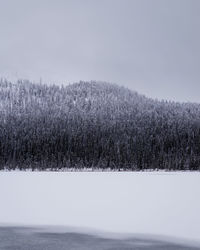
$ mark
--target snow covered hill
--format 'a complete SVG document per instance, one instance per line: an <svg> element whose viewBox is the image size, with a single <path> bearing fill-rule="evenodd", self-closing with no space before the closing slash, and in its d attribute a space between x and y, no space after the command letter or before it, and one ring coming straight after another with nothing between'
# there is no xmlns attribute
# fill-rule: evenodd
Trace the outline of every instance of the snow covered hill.
<svg viewBox="0 0 200 250"><path fill-rule="evenodd" d="M200 170L200 105L191 103L177 103L153 100L123 87L103 82L81 82L61 87L54 85L35 84L28 81L20 81L15 84L1 80L0 85L0 169L28 168L43 170L47 169L80 168L127 170L161 169L178 170Z"/></svg>

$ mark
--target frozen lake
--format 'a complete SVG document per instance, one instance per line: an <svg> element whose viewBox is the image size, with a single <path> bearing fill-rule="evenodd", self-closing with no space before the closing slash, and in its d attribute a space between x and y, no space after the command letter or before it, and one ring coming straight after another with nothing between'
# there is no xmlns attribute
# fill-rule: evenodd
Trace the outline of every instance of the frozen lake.
<svg viewBox="0 0 200 250"><path fill-rule="evenodd" d="M77 232L56 232L46 231L41 229L13 227L0 227L0 250L12 249L13 250L45 250L43 249L52 250L198 250L199 248L187 245L175 243L170 243L166 241L154 240L147 239L143 238L136 238L132 237L124 239L116 238L108 238Z"/></svg>
<svg viewBox="0 0 200 250"><path fill-rule="evenodd" d="M0 172L0 197L1 201L0 212L0 225L10 224L15 225L59 225L83 228L89 228L88 231L98 230L107 232L120 233L140 234L147 235L160 235L159 240L163 237L171 238L184 245L185 242L196 243L200 242L200 218L199 214L200 208L200 173L194 172L172 172L170 173L162 172L54 172ZM113 240L105 240L82 233L48 233L26 234L28 237L21 236L26 232L7 227L0 230L5 235L4 239L14 244L15 239L19 238L19 242L26 239L29 245L34 240L50 245L48 248L34 248L34 244L26 248L21 248L16 245L16 248L9 247L5 248L1 244L1 249L96 249L145 249L143 244L138 248L134 248L130 246L124 241L120 241L123 245L119 248L114 247L120 242ZM64 241L71 242L71 238L75 240L78 248L65 248ZM56 243L59 239L60 248L50 248L53 244L52 242ZM154 247L148 249L174 249L163 245L158 248ZM93 242L96 248L87 248L87 245ZM85 248L79 248L85 242ZM191 249L193 248L181 248L175 249ZM103 247L105 242L108 244Z"/></svg>

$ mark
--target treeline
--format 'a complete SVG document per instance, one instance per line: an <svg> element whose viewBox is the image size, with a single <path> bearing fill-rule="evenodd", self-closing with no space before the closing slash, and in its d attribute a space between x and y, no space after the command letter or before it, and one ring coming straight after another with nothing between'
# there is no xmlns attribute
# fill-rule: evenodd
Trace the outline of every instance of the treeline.
<svg viewBox="0 0 200 250"><path fill-rule="evenodd" d="M182 104L171 102L153 100L140 95L128 89L113 84L92 82L81 82L66 86L50 86L42 84L35 84L28 81L19 81L16 85L4 80L0 80L0 169L39 169L37 170L71 168L78 169L82 168L128 170L160 169L173 170L200 170L200 105L189 103Z"/></svg>

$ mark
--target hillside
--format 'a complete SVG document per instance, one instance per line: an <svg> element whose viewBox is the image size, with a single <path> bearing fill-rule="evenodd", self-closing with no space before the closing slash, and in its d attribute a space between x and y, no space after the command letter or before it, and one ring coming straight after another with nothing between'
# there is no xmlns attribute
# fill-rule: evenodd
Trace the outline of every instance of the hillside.
<svg viewBox="0 0 200 250"><path fill-rule="evenodd" d="M146 169L195 170L200 169L200 104L178 103L152 100L123 87L113 84L93 82L82 82L60 87L55 85L49 86L42 84L35 84L28 81L19 81L16 85L1 79L0 86L0 169L6 169L24 168L38 169L89 168L142 170Z"/></svg>

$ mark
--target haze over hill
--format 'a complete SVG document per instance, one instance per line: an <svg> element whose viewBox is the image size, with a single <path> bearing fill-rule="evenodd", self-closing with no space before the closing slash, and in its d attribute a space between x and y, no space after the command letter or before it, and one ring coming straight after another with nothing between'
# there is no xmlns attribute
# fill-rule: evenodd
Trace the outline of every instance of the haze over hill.
<svg viewBox="0 0 200 250"><path fill-rule="evenodd" d="M13 80L21 78L39 82L40 76L44 82L60 83L77 82L81 80L88 81L92 79L119 83L122 85L154 98L183 101L200 102L200 72L199 68L200 62L200 33L198 32L200 24L200 0L169 0L165 1L155 0L67 0L42 0L31 0L5 1L1 0L0 28L2 32L0 48L0 75Z"/></svg>
<svg viewBox="0 0 200 250"><path fill-rule="evenodd" d="M1 79L0 86L0 110L1 114L0 121L0 169L26 168L41 169L86 168L143 170L148 169L193 170L200 169L200 104L171 102L154 100L138 94L126 88L103 82L81 82L66 86L48 86L44 84L35 84L28 81L19 81L16 85Z"/></svg>

